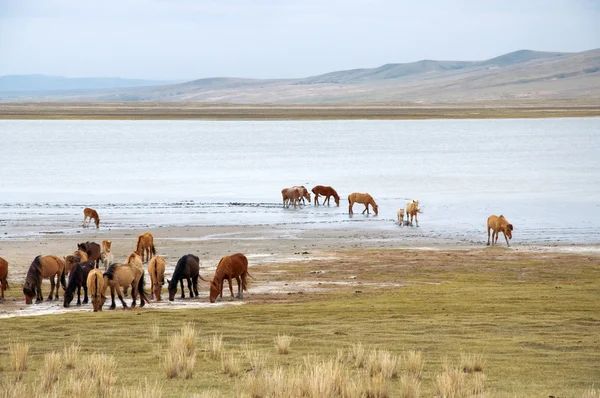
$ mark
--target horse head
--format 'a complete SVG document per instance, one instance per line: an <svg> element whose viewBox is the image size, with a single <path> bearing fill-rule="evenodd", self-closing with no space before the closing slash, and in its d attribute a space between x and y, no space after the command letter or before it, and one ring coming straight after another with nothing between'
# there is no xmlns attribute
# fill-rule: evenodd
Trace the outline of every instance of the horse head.
<svg viewBox="0 0 600 398"><path fill-rule="evenodd" d="M338 205L338 208L340 204L340 200L339 196L334 196L334 200L336 204L337 207Z"/></svg>
<svg viewBox="0 0 600 398"><path fill-rule="evenodd" d="M25 296L25 303L28 304L32 304L34 296L35 298L36 296L36 289L34 285L30 282L26 281L24 284L23 288L23 292Z"/></svg>
<svg viewBox="0 0 600 398"><path fill-rule="evenodd" d="M99 218L95 218L95 224L97 229L99 229L100 220Z"/></svg>
<svg viewBox="0 0 600 398"><path fill-rule="evenodd" d="M80 243L76 246L78 246L78 250L82 250L80 251L86 252L87 250L87 244L85 243Z"/></svg>
<svg viewBox="0 0 600 398"><path fill-rule="evenodd" d="M221 289L216 280L214 278L210 286L210 294L209 298L211 303L214 303L219 295Z"/></svg>
<svg viewBox="0 0 600 398"><path fill-rule="evenodd" d="M372 204L372 205L375 215L378 215L378 206L373 199Z"/></svg>
<svg viewBox="0 0 600 398"><path fill-rule="evenodd" d="M168 286L169 300L170 301L174 301L175 294L177 293L177 283L176 281L167 279Z"/></svg>
<svg viewBox="0 0 600 398"><path fill-rule="evenodd" d="M513 224L508 224L505 232L506 236L510 239L512 239Z"/></svg>
<svg viewBox="0 0 600 398"><path fill-rule="evenodd" d="M74 297L74 291L68 290L66 290L64 294L64 300L63 304L65 308L68 308Z"/></svg>

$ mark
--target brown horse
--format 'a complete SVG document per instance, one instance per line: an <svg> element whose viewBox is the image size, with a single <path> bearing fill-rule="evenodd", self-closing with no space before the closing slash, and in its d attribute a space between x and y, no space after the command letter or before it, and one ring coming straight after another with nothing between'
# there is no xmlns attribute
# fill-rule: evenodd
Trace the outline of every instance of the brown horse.
<svg viewBox="0 0 600 398"><path fill-rule="evenodd" d="M105 298L102 294L102 289L104 282L102 273L99 269L95 268L88 273L86 286L88 287L88 292L91 299L92 304L94 312L101 311L103 305L105 301Z"/></svg>
<svg viewBox="0 0 600 398"><path fill-rule="evenodd" d="M349 206L349 214L353 214L352 210L354 203L360 203L365 205L365 208L362 213L364 214L366 211L369 215L369 205L371 205L375 214L378 215L378 207L376 203L370 194L366 193L353 193L348 196Z"/></svg>
<svg viewBox="0 0 600 398"><path fill-rule="evenodd" d="M8 270L8 262L4 259L0 257L0 285L1 295L0 299L4 301L4 291L8 289L9 287L7 280Z"/></svg>
<svg viewBox="0 0 600 398"><path fill-rule="evenodd" d="M177 290L177 284L179 281L181 288L181 299L185 298L183 280L186 279L188 283L188 288L190 292L190 299L194 296L198 297L198 278L205 281L199 274L199 257L189 254L181 257L178 261L173 273L171 280L167 280L168 284L169 301L173 301Z"/></svg>
<svg viewBox="0 0 600 398"><path fill-rule="evenodd" d="M414 200L412 201L407 203L406 208L406 213L407 221L409 221L409 225L412 226L413 224L413 219L415 220L417 228L418 226L419 228L418 221L418 213L421 213L421 210L419 208L419 202L418 200Z"/></svg>
<svg viewBox="0 0 600 398"><path fill-rule="evenodd" d="M499 233L502 232L505 238L508 247L510 248L509 239L512 239L512 232L514 229L513 225L508 222L503 215L499 216L491 215L487 220L488 240L487 245L490 245L490 230L493 230L492 237L492 245L495 245L497 242Z"/></svg>
<svg viewBox="0 0 600 398"><path fill-rule="evenodd" d="M36 297L36 304L43 302L41 287L43 278L49 278L51 283L51 290L47 300L52 300L54 289L56 285L56 292L53 299L58 300L59 283L66 290L66 283L64 271L65 264L62 259L56 256L37 256L30 265L23 287L23 292L25 296L25 300L26 304L31 304L34 297ZM55 284L54 277L57 277Z"/></svg>
<svg viewBox="0 0 600 398"><path fill-rule="evenodd" d="M83 211L84 215L84 218L82 226L86 228L86 219L87 221L87 226L88 228L90 224L92 219L94 219L96 227L98 230L100 221L97 211L91 208L85 208Z"/></svg>
<svg viewBox="0 0 600 398"><path fill-rule="evenodd" d="M125 262L125 264L129 264L134 266L138 268L143 271L143 263L140 255L136 252L132 252L128 257ZM124 286L123 292L124 296L128 296L128 286Z"/></svg>
<svg viewBox="0 0 600 398"><path fill-rule="evenodd" d="M164 258L161 256L155 256L150 259L148 266L148 272L150 276L151 280L152 290L154 294L157 301L161 301L161 291L164 284L165 262Z"/></svg>
<svg viewBox="0 0 600 398"><path fill-rule="evenodd" d="M100 245L95 242L91 242L87 241L87 242L78 244L78 249L86 253L88 257L88 261L92 261L99 265L101 253L101 249Z"/></svg>
<svg viewBox="0 0 600 398"><path fill-rule="evenodd" d="M283 208L288 207L288 209L292 203L295 209L296 208L302 195L301 189L297 187L293 187L289 188L285 188L281 191L283 202Z"/></svg>
<svg viewBox="0 0 600 398"><path fill-rule="evenodd" d="M314 204L319 205L318 199L320 195L325 197L323 204L324 206L327 202L327 205L329 205L331 196L333 196L336 204L339 207L340 198L336 191L332 187L328 186L316 185L312 190L314 197Z"/></svg>
<svg viewBox="0 0 600 398"><path fill-rule="evenodd" d="M136 306L137 295L139 292L140 298L140 307L143 307L149 300L144 290L144 273L142 269L132 264L119 264L115 263L110 265L108 269L103 275L104 281L102 291L103 300L106 300L106 291L110 286L111 294L111 306L108 308L112 310L116 308L115 297L115 289L124 309L128 306L123 299L121 291L121 287L132 286L132 307Z"/></svg>
<svg viewBox="0 0 600 398"><path fill-rule="evenodd" d="M135 252L141 256L142 262L145 260L148 261L152 256L156 255L156 252L153 240L153 235L148 232L140 235L138 238Z"/></svg>
<svg viewBox="0 0 600 398"><path fill-rule="evenodd" d="M249 276L248 269L248 262L247 257L240 253L237 253L230 256L225 256L220 260L210 287L210 302L213 304L219 295L222 299L224 281L225 277L229 283L229 288L231 293L231 297L234 297L232 286L232 278L236 278L238 285L238 291L237 298L243 299L243 291L247 291L247 284L246 277Z"/></svg>
<svg viewBox="0 0 600 398"><path fill-rule="evenodd" d="M82 262L88 261L88 254L81 250L77 250L71 255L64 257L65 265L65 272L66 276L68 276L74 267L78 264Z"/></svg>
<svg viewBox="0 0 600 398"><path fill-rule="evenodd" d="M307 200L310 205L311 201L311 200L309 191L303 186L294 186L291 188L298 189L300 194L300 195L298 203L300 204L300 200L304 206L306 204L305 199Z"/></svg>

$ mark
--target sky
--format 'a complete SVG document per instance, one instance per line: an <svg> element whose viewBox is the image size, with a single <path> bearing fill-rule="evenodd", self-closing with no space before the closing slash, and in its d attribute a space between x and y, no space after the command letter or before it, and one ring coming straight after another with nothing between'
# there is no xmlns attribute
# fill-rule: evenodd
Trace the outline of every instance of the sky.
<svg viewBox="0 0 600 398"><path fill-rule="evenodd" d="M483 60L520 49L573 52L600 48L600 0L367 0L225 0L215 1L193 0L0 0L0 75L19 74L42 74L73 77L117 77L168 80L188 80L211 77L286 78L306 77L339 70L376 67L389 63L406 63L424 59L445 60Z"/></svg>

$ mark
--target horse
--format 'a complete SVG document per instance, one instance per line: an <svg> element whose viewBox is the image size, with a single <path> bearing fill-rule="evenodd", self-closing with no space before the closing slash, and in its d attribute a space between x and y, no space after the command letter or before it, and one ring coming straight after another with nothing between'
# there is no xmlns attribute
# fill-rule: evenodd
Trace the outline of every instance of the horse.
<svg viewBox="0 0 600 398"><path fill-rule="evenodd" d="M100 221L97 211L91 208L86 207L83 211L84 215L84 218L83 222L82 227L86 228L86 219L87 221L87 226L88 228L90 224L92 219L94 219L96 227L98 230Z"/></svg>
<svg viewBox="0 0 600 398"><path fill-rule="evenodd" d="M111 252L112 241L108 240L103 240L101 244L101 248L102 252Z"/></svg>
<svg viewBox="0 0 600 398"><path fill-rule="evenodd" d="M336 205L339 207L340 198L336 191L332 187L328 186L318 185L314 187L313 186L312 191L314 195L314 204L319 206L319 200L318 202L319 195L325 196L325 199L323 203L324 206L326 202L328 206L331 198L333 195Z"/></svg>
<svg viewBox="0 0 600 398"><path fill-rule="evenodd" d="M103 305L105 301L105 298L102 293L102 289L104 282L102 273L99 269L95 268L88 273L86 284L87 285L92 304L94 312L101 311Z"/></svg>
<svg viewBox="0 0 600 398"><path fill-rule="evenodd" d="M300 200L304 206L306 204L305 199L310 203L311 201L310 194L308 190L303 186L293 186L292 188L298 189L300 193L300 196L298 202L300 205Z"/></svg>
<svg viewBox="0 0 600 398"><path fill-rule="evenodd" d="M137 293L140 295L140 307L150 302L144 290L144 273L142 269L133 264L121 264L115 263L110 265L107 271L103 273L103 277L104 281L102 289L102 304L106 299L106 291L110 286L111 296L111 306L108 308L112 310L116 309L115 296L115 289L124 309L128 308L123 298L121 291L121 287L132 286L132 308L136 307Z"/></svg>
<svg viewBox="0 0 600 398"><path fill-rule="evenodd" d="M295 209L302 195L300 188L296 187L292 187L290 188L285 188L281 191L283 202L283 207L289 207L293 203Z"/></svg>
<svg viewBox="0 0 600 398"><path fill-rule="evenodd" d="M43 256L39 255L33 260L27 273L23 289L26 304L31 304L34 297L36 297L36 304L43 302L41 287L43 278L49 278L51 283L51 290L47 300L52 300L54 289L56 285L56 292L54 298L58 300L59 283L66 290L66 284L64 270L65 265L62 259L56 256ZM56 284L53 276L57 277Z"/></svg>
<svg viewBox="0 0 600 398"><path fill-rule="evenodd" d="M508 247L510 248L509 239L512 239L512 232L514 229L513 225L508 222L503 215L499 216L491 215L487 220L487 224L488 240L487 245L490 246L490 230L493 230L492 237L492 245L495 245L497 243L499 232L502 232L505 238Z"/></svg>
<svg viewBox="0 0 600 398"><path fill-rule="evenodd" d="M349 206L349 214L353 214L352 210L354 203L360 203L365 205L365 208L362 213L363 215L366 211L369 215L369 205L371 205L375 214L378 215L378 207L376 203L370 194L366 193L358 193L354 192L348 196Z"/></svg>
<svg viewBox="0 0 600 398"><path fill-rule="evenodd" d="M161 291L164 284L165 262L164 258L161 256L153 256L148 263L148 272L150 276L151 280L152 290L154 294L157 301L161 301Z"/></svg>
<svg viewBox="0 0 600 398"><path fill-rule="evenodd" d="M71 255L64 257L63 258L65 262L65 273L67 277L74 267L78 264L82 262L88 261L88 256L86 252L81 250L77 250Z"/></svg>
<svg viewBox="0 0 600 398"><path fill-rule="evenodd" d="M8 270L8 262L4 259L0 257L0 287L1 295L0 299L4 301L4 291L10 288L9 287L7 280Z"/></svg>
<svg viewBox="0 0 600 398"><path fill-rule="evenodd" d="M185 298L183 279L186 279L188 283L188 288L190 292L190 299L194 296L198 298L198 278L204 281L207 281L199 275L199 259L196 255L188 254L181 257L178 261L172 276L172 280L167 280L168 284L169 301L173 301L177 290L177 284L179 281L181 288L181 299ZM193 286L194 293L192 293L192 288Z"/></svg>
<svg viewBox="0 0 600 398"><path fill-rule="evenodd" d="M404 216L405 212L403 208L399 208L397 212L398 225L402 226L404 223Z"/></svg>
<svg viewBox="0 0 600 398"><path fill-rule="evenodd" d="M84 290L84 297L83 304L88 304L88 293L87 278L90 271L96 268L95 262L87 261L77 264L70 274L66 289L64 293L64 300L63 304L65 308L68 308L74 297L75 290L77 290L77 306L81 305L80 292L81 294L81 286Z"/></svg>
<svg viewBox="0 0 600 398"><path fill-rule="evenodd" d="M406 212L407 222L410 216L409 226L413 226L413 217L414 219L418 228L418 213L421 213L421 210L417 207L419 206L419 202L418 200L414 200L412 201L407 203L406 208Z"/></svg>
<svg viewBox="0 0 600 398"><path fill-rule="evenodd" d="M114 257L111 251L107 252L103 251L102 253L101 251L100 259L104 266L104 268L105 272L108 268L108 266L114 262Z"/></svg>
<svg viewBox="0 0 600 398"><path fill-rule="evenodd" d="M86 253L88 257L87 261L93 261L98 265L100 261L101 250L100 246L95 242L91 242L87 241L87 242L78 244L78 249Z"/></svg>
<svg viewBox="0 0 600 398"><path fill-rule="evenodd" d="M215 274L210 286L210 302L214 303L219 294L222 300L224 280L226 277L229 283L229 288L231 293L231 297L234 297L232 286L232 278L236 278L238 285L238 291L237 298L243 299L243 291L247 291L247 286L246 277L249 276L248 269L248 262L247 257L240 253L237 253L230 256L224 256L220 261L216 269Z"/></svg>
<svg viewBox="0 0 600 398"><path fill-rule="evenodd" d="M136 252L132 252L128 257L125 262L125 264L129 264L138 268L143 271L143 264L141 256ZM128 296L128 286L124 286L123 292L124 296Z"/></svg>
<svg viewBox="0 0 600 398"><path fill-rule="evenodd" d="M143 263L145 256L147 262L152 256L156 255L155 247L153 241L153 235L147 231L146 233L139 235L137 242L136 248L135 252L140 255Z"/></svg>

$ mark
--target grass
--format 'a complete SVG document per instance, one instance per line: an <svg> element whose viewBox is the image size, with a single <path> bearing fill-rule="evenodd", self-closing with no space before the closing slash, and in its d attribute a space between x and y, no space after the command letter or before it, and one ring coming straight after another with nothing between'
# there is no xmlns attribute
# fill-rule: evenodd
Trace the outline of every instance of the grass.
<svg viewBox="0 0 600 398"><path fill-rule="evenodd" d="M363 284L358 294L355 287L326 293L260 298L258 294L247 305L161 311L144 309L98 313L82 312L55 315L1 319L0 332L3 336L19 336L20 344L30 346L27 370L18 372L9 360L11 343L4 338L0 344L0 383L21 379L14 388L37 385L46 354L63 349L65 342L78 339L80 363L91 363L100 355L114 360L105 372L107 384L116 390L137 385L141 376L159 382L164 397L199 394L206 390L224 396L243 395L296 374L309 375L304 358L312 356L314 364L338 363L340 357L346 362L339 372L350 372L349 384L357 390L371 391L373 396L411 396L408 375L410 351L422 353L421 365L409 368L420 370L419 395L427 398L436 394L436 382L460 383L452 380L463 378L462 391L466 394L482 389L491 396L597 396L598 375L600 371L600 300L600 261L591 255L538 254L533 258L513 250L491 249L476 253L469 251L424 253L420 251L377 250L340 252L344 261L323 262L318 267L332 271L318 277L323 279L358 274ZM180 333L183 327L190 324L198 337L216 341L218 355L213 358L211 344L206 344L206 358L196 360L192 378L166 376L162 363L169 346L165 343L160 357L156 359L152 327L159 320L162 339ZM386 351L400 359L398 378L387 379L378 374L371 378L365 371L371 350ZM240 375L234 377L223 373L221 361L224 346L227 354L245 354ZM273 341L279 335L294 336L293 350L287 355L273 355ZM484 359L485 376L480 372L465 373L460 356ZM290 278L308 278L308 267L298 264L291 268ZM379 281L401 283L403 287L380 287ZM444 358L452 358L455 364L444 367ZM259 280L266 277L258 270L252 275ZM60 377L53 388L68 382ZM359 357L363 358L363 369L356 364ZM341 357L340 350L351 354Z"/></svg>
<svg viewBox="0 0 600 398"><path fill-rule="evenodd" d="M288 354L290 351L290 346L293 339L291 336L285 335L278 335L278 336L274 338L275 347L278 354Z"/></svg>

